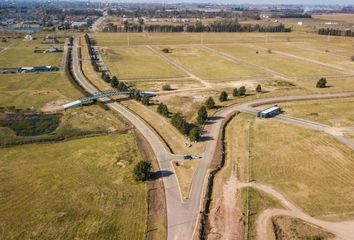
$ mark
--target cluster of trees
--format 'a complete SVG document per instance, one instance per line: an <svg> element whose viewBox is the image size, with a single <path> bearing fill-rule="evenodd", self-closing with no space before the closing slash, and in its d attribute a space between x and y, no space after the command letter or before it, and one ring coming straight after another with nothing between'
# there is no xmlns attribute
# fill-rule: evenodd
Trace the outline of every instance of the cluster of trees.
<svg viewBox="0 0 354 240"><path fill-rule="evenodd" d="M330 28L321 28L318 30L318 34L322 35L339 36L354 37L354 31L350 30L345 30Z"/></svg>
<svg viewBox="0 0 354 240"><path fill-rule="evenodd" d="M142 104L147 106L151 104L150 102L150 98L146 96L139 90L133 89L129 89L129 96L130 98L135 100L141 102Z"/></svg>
<svg viewBox="0 0 354 240"><path fill-rule="evenodd" d="M327 82L326 78L321 78L321 80L320 78L316 84L316 87L319 88L326 88L327 86Z"/></svg>
<svg viewBox="0 0 354 240"><path fill-rule="evenodd" d="M85 34L84 36L88 49L88 50L90 57L91 63L93 67L93 69L97 72L101 71L100 70L100 68L98 64L97 65L97 60L98 60L96 55L94 53L92 47L92 42L88 35L89 34Z"/></svg>
<svg viewBox="0 0 354 240"><path fill-rule="evenodd" d="M295 13L284 13L286 14L277 15L273 15L273 17L286 18L312 18L312 15L311 14Z"/></svg>
<svg viewBox="0 0 354 240"><path fill-rule="evenodd" d="M196 24L187 26L186 31L189 32L291 32L291 28L287 28L282 24L280 24L276 26L264 26L257 24L251 25L253 24L247 24L241 25L238 21L237 19L233 20L223 19L225 20L219 20L209 24L205 25L201 22L199 20Z"/></svg>
<svg viewBox="0 0 354 240"><path fill-rule="evenodd" d="M169 115L169 113L167 105L161 102L158 106L157 111L158 113L166 117L170 116Z"/></svg>

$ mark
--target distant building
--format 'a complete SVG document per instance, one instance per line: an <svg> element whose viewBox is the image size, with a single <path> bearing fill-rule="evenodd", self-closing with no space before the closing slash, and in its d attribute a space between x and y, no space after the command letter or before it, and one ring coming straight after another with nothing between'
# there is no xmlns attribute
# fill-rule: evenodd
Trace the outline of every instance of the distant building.
<svg viewBox="0 0 354 240"><path fill-rule="evenodd" d="M281 113L281 109L278 105L274 106L270 108L264 110L257 113L257 117L264 118L268 118L275 117L275 116L280 114Z"/></svg>
<svg viewBox="0 0 354 240"><path fill-rule="evenodd" d="M39 66L35 67L21 67L19 70L20 73L31 73L48 72L57 71L58 69L56 67L48 66Z"/></svg>
<svg viewBox="0 0 354 240"><path fill-rule="evenodd" d="M45 53L50 53L61 52L61 50L57 48L52 46L53 47L50 47L43 52Z"/></svg>
<svg viewBox="0 0 354 240"><path fill-rule="evenodd" d="M303 24L303 22L298 22L297 24L300 26L304 25Z"/></svg>
<svg viewBox="0 0 354 240"><path fill-rule="evenodd" d="M71 25L72 28L76 28L85 27L87 26L87 22L72 22Z"/></svg>
<svg viewBox="0 0 354 240"><path fill-rule="evenodd" d="M27 41L32 41L33 39L32 35L29 34L27 35L23 38Z"/></svg>

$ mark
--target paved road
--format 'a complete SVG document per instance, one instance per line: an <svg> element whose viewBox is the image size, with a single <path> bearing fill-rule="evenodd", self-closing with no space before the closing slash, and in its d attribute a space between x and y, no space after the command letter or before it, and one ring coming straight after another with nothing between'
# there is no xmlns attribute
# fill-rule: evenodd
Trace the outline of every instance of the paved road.
<svg viewBox="0 0 354 240"><path fill-rule="evenodd" d="M246 112L253 114L257 112L254 107L266 104L294 101L350 97L354 96L354 92L350 93L326 94L320 95L292 96L255 100L244 104L231 106L220 111L215 116L215 120L207 128L208 132L207 136L209 140L207 141L204 153L194 177L191 189L190 197L187 201L182 201L178 187L177 180L174 174L170 175L167 174L163 179L166 194L167 214L167 239L192 239L200 209L200 205L203 188L209 164L214 154L218 137L223 119L230 114L237 111ZM128 110L117 102L112 102L107 98L103 98L99 100L104 102L110 109L119 113L129 120L144 136L150 144L156 156L160 166L160 170L173 173L173 169L171 164L171 160L182 157L171 154L167 151L158 136L143 122L133 113ZM75 38L73 50L73 73L76 79L83 88L88 92L92 94L99 91L93 86L92 86L82 73L78 56L77 38ZM278 119L284 121L293 122L308 127L315 123L302 122L286 119L286 117L279 117ZM316 130L324 130L316 124L311 128L320 128Z"/></svg>

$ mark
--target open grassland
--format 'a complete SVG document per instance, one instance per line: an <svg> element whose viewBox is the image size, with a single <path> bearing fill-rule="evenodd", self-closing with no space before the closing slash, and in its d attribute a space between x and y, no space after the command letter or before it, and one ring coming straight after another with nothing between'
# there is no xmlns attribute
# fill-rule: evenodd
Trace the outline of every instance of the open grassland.
<svg viewBox="0 0 354 240"><path fill-rule="evenodd" d="M106 63L112 74L116 75L119 79L160 78L182 77L185 75L174 67L162 59L145 46L133 46L131 47L111 47L107 49L102 49L102 55Z"/></svg>
<svg viewBox="0 0 354 240"><path fill-rule="evenodd" d="M353 217L354 203L354 179L352 173L354 169L354 155L353 151L326 134L300 127L286 124L275 120L266 120L256 119L251 137L251 179L260 182L271 185L286 195L287 198L308 213L314 216L327 217L338 219L345 219L349 217Z"/></svg>
<svg viewBox="0 0 354 240"><path fill-rule="evenodd" d="M318 88L317 89L316 84L319 79L299 80L295 82L297 86L312 93L330 93L343 92L347 92L354 91L354 79L352 76L351 78L333 79L327 79L327 86L329 87L323 88Z"/></svg>
<svg viewBox="0 0 354 240"><path fill-rule="evenodd" d="M299 219L285 216L275 217L272 221L273 226L275 235L275 239L298 239L296 240L305 239L311 239L332 240L336 238L333 234L329 233L318 227L303 221Z"/></svg>
<svg viewBox="0 0 354 240"><path fill-rule="evenodd" d="M140 90L147 91L151 91L158 92L163 91L163 86L168 84L171 88L171 90L180 90L184 89L199 88L204 86L199 82L195 80L190 79L186 79L180 78L182 79L168 80L159 80L145 81L147 80L139 81L125 81L128 85Z"/></svg>
<svg viewBox="0 0 354 240"><path fill-rule="evenodd" d="M354 14L339 13L336 13L332 14L327 14L315 15L311 15L316 19L320 19L330 21L336 21L349 23L354 24Z"/></svg>
<svg viewBox="0 0 354 240"><path fill-rule="evenodd" d="M306 47L306 43L300 46L299 44L294 44L290 43L280 43L274 44L276 43L264 44L257 44L257 45L265 48L274 50L279 51L285 54L289 54L314 61L320 62L344 69L349 70L354 70L354 62L349 59L351 58L345 55L342 55L335 53L336 46L334 45L333 49L331 44L327 44L327 49L323 51L314 49L308 50L310 49ZM352 48L352 43L348 42L347 47L348 49Z"/></svg>
<svg viewBox="0 0 354 240"><path fill-rule="evenodd" d="M132 134L123 134L77 140L54 144L32 145L0 149L0 175L1 179L0 194L0 236L4 239L144 239L146 214L146 189L144 184L135 182L131 174L134 164L141 159L136 143ZM125 167L119 167L118 162L123 163Z"/></svg>
<svg viewBox="0 0 354 240"><path fill-rule="evenodd" d="M285 103L281 105L284 114L299 118L321 123L332 126L337 127L354 127L354 98L349 98L345 99L323 100L317 101L310 101L291 103Z"/></svg>
<svg viewBox="0 0 354 240"><path fill-rule="evenodd" d="M178 182L180 191L183 198L184 199L188 199L191 188L191 185L193 180L194 174L199 165L199 161L195 160L189 160L185 161L176 161L172 162L173 166Z"/></svg>
<svg viewBox="0 0 354 240"><path fill-rule="evenodd" d="M94 38L98 45L107 47L114 46L128 46L128 41L130 45L162 45L195 44L199 44L203 41L204 44L242 43L250 43L265 42L267 38L267 33L146 33L148 34L140 33L94 33L89 36ZM325 37L314 34L309 34L293 32L291 33L268 33L268 41L271 42L298 41L315 41L318 39L325 39Z"/></svg>
<svg viewBox="0 0 354 240"><path fill-rule="evenodd" d="M15 106L18 108L32 108L39 109L46 106L47 104L60 105L82 97L80 91L75 88L69 80L65 73L44 73L40 74L22 74L0 75L0 106Z"/></svg>
<svg viewBox="0 0 354 240"><path fill-rule="evenodd" d="M169 121L169 120L156 112L155 109L148 108L141 104L133 100L120 102L129 109L134 112L151 126L164 140L169 146L175 154L192 154L199 153L203 151L204 143L193 143L191 147L187 148L185 144L188 143L187 138L180 133Z"/></svg>
<svg viewBox="0 0 354 240"><path fill-rule="evenodd" d="M340 72L328 69L320 65L313 63L305 62L298 59L286 56L272 52L270 53L267 49L261 48L257 48L257 46L253 46L246 44L237 44L227 45L212 45L208 46L218 51L229 54L236 58L241 59L247 62L276 72L288 77L297 77L320 76L336 76L340 74Z"/></svg>
<svg viewBox="0 0 354 240"><path fill-rule="evenodd" d="M104 110L96 105L88 106L81 108L72 109L65 111L63 115L59 117L59 124L54 121L50 121L39 126L34 127L34 123L30 124L19 120L17 121L12 120L11 122L13 126L4 127L0 127L0 133L1 137L0 141L0 145L14 144L44 141L64 140L64 139L81 137L89 135L98 135L119 132L126 132L128 128L121 120L111 113ZM21 136L16 133L16 129L12 128L20 128L22 131L30 133L26 136ZM36 130L44 133L37 135L33 134L33 129L39 129Z"/></svg>
<svg viewBox="0 0 354 240"><path fill-rule="evenodd" d="M184 46L170 46L171 52L167 56L173 59L178 63L182 65L200 78L209 80L238 79L244 77L251 77L260 76L260 73L255 70L249 66L235 63L224 59L214 54L208 52L195 46L188 45ZM165 47L160 47L161 49Z"/></svg>
<svg viewBox="0 0 354 240"><path fill-rule="evenodd" d="M42 37L32 41L26 41L19 39L14 40L14 44L9 47L6 51L1 54L0 63L0 68L10 68L36 66L55 66L59 67L62 55L62 53L33 53L37 49L44 50L53 45L49 44L42 44ZM56 44L55 46L62 49L63 48L62 44Z"/></svg>

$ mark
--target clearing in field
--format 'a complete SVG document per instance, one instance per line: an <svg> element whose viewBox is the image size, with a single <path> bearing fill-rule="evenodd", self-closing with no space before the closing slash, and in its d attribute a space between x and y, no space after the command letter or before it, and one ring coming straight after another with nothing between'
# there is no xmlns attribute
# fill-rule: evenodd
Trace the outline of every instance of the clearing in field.
<svg viewBox="0 0 354 240"><path fill-rule="evenodd" d="M122 134L76 140L54 144L28 145L0 149L0 176L1 180L0 193L0 235L5 239L138 239L143 239L145 234L146 212L146 189L145 184L136 182L131 174L135 163L141 159L136 143L132 134Z"/></svg>
<svg viewBox="0 0 354 240"><path fill-rule="evenodd" d="M286 195L289 200L294 203L312 216L319 216L323 218L330 217L333 219L346 219L353 216L354 203L354 180L352 173L354 170L354 155L353 151L337 141L333 138L323 133L287 124L274 120L267 120L255 119L254 127L251 134L251 164L251 179L260 182L270 185Z"/></svg>
<svg viewBox="0 0 354 240"><path fill-rule="evenodd" d="M13 40L14 44L9 47L6 51L1 54L0 63L0 68L15 68L19 67L42 66L55 66L59 68L62 56L62 53L34 53L34 50L45 50L53 45L50 44L43 44L41 43L43 39L40 36L38 39L31 41L26 41L19 39ZM54 46L62 50L63 44L57 44Z"/></svg>
<svg viewBox="0 0 354 240"><path fill-rule="evenodd" d="M335 127L354 127L354 114L353 110L354 102L354 98L348 98L344 99L323 100L309 101L304 101L293 103L285 103L281 104L282 109L284 112L284 114L299 118L321 123Z"/></svg>
<svg viewBox="0 0 354 240"><path fill-rule="evenodd" d="M48 105L58 106L79 98L82 97L82 93L72 85L65 73L43 73L41 74L22 74L0 75L0 106L15 106L22 109L29 108L40 109L44 107L51 107Z"/></svg>
<svg viewBox="0 0 354 240"><path fill-rule="evenodd" d="M120 79L129 79L162 78L167 78L182 77L185 75L173 66L166 62L158 56L145 46L134 46L132 47L115 47L103 48L101 51L105 61L112 74L116 75Z"/></svg>
<svg viewBox="0 0 354 240"><path fill-rule="evenodd" d="M236 58L241 59L249 63L257 65L264 68L269 69L276 72L288 77L298 77L321 76L336 76L341 74L340 72L332 70L317 64L313 63L306 62L290 57L278 54L263 48L257 48L257 46L253 46L246 44L235 44L231 45L213 45L207 46L219 51L230 55Z"/></svg>
<svg viewBox="0 0 354 240"><path fill-rule="evenodd" d="M196 46L173 46L169 47L171 52L166 55L183 66L194 74L203 79L210 80L237 80L241 78L250 77L260 76L261 74L249 66L232 62L224 59L220 57L208 52ZM161 50L166 47L160 47L160 51Z"/></svg>

